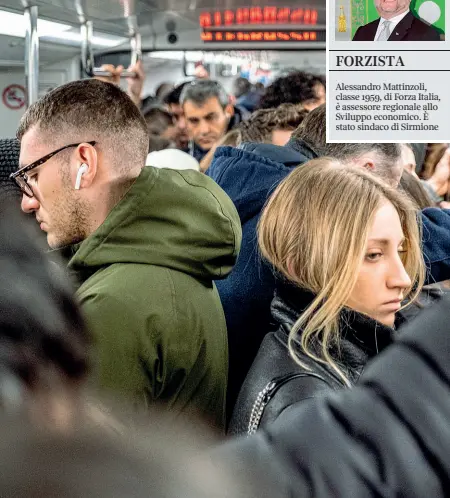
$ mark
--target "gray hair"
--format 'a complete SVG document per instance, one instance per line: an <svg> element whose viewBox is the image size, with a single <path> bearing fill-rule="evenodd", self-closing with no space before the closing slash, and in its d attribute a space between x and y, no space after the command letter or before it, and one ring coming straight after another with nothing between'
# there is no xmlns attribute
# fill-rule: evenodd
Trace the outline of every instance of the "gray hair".
<svg viewBox="0 0 450 498"><path fill-rule="evenodd" d="M402 153L401 144L393 143L325 143L322 149L323 155L334 157L342 161L359 157L365 153L374 152L387 159L392 161L396 161L400 158Z"/></svg>
<svg viewBox="0 0 450 498"><path fill-rule="evenodd" d="M375 153L377 157L377 169L380 175L386 179L391 179L393 175L396 166L402 155L402 144L394 143L326 143L320 151L320 155L326 155L338 159L343 162L350 160L356 159L367 153Z"/></svg>
<svg viewBox="0 0 450 498"><path fill-rule="evenodd" d="M222 107L225 108L229 103L229 96L223 87L219 82L210 80L195 80L188 84L184 87L180 97L180 104L183 105L186 101L191 101L198 106L202 106L209 98L217 98Z"/></svg>

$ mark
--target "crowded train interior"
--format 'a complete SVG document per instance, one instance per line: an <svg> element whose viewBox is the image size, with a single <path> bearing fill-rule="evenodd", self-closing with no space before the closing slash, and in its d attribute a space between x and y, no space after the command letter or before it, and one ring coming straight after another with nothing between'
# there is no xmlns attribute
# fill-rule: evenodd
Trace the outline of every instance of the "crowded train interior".
<svg viewBox="0 0 450 498"><path fill-rule="evenodd" d="M326 139L326 1L317 0L0 0L0 418L0 498L125 498L446 497L450 488L450 222L450 148L444 143L329 143ZM414 0L373 0L376 11L405 16ZM354 16L364 2L335 1L341 12L352 3Z"/></svg>

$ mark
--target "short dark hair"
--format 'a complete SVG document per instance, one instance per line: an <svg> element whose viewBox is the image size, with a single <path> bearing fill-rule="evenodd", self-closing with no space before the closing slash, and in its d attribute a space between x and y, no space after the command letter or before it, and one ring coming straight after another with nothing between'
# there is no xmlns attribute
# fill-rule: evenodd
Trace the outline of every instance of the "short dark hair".
<svg viewBox="0 0 450 498"><path fill-rule="evenodd" d="M234 94L236 98L238 98L247 93L251 90L251 84L247 78L240 77L235 80L233 85L234 89Z"/></svg>
<svg viewBox="0 0 450 498"><path fill-rule="evenodd" d="M301 123L291 136L291 140L301 140L305 142L314 149L319 149L325 147L326 143L326 107L324 103L309 112Z"/></svg>
<svg viewBox="0 0 450 498"><path fill-rule="evenodd" d="M322 77L309 73L301 71L295 71L287 75L277 78L271 85L267 87L265 93L260 102L260 108L272 108L284 103L301 104L317 98L316 91L317 84L324 85L324 81Z"/></svg>
<svg viewBox="0 0 450 498"><path fill-rule="evenodd" d="M57 139L64 137L66 141L69 134L71 142L96 140L106 153L110 152L113 161L122 166L125 156L130 164L140 164L144 165L148 146L148 135L146 123L139 110L127 94L114 84L102 82L95 79L85 79L71 82L58 87L50 92L30 106L22 118L17 133L17 137L20 141L26 132L33 126L38 126L40 130Z"/></svg>
<svg viewBox="0 0 450 498"><path fill-rule="evenodd" d="M16 210L5 206L0 209L0 258L2 262L2 277L0 284L0 378L5 375L14 378L29 391L41 388L51 389L55 371L70 385L82 384L88 374L89 366L89 351L91 340L67 277L61 266L50 261L36 239L35 228ZM0 404L8 402L0 388Z"/></svg>
<svg viewBox="0 0 450 498"><path fill-rule="evenodd" d="M145 114L144 118L147 124L149 135L160 135L165 132L169 126L175 126L175 121L173 115L168 111L163 108L155 106L148 109Z"/></svg>
<svg viewBox="0 0 450 498"><path fill-rule="evenodd" d="M181 106L187 101L191 101L198 106L202 106L209 98L217 98L221 106L224 108L229 104L229 96L223 87L219 82L211 80L195 80L184 87L180 99Z"/></svg>
<svg viewBox="0 0 450 498"><path fill-rule="evenodd" d="M272 139L272 132L275 130L295 130L308 114L308 111L298 105L290 104L283 104L278 107L273 109L260 109L253 113L248 120L242 122L238 127L241 133L241 138L242 142L263 142L270 143Z"/></svg>
<svg viewBox="0 0 450 498"><path fill-rule="evenodd" d="M164 82L159 85L158 86L155 91L155 97L160 101L164 100L164 97L174 89L174 84L169 82Z"/></svg>
<svg viewBox="0 0 450 498"><path fill-rule="evenodd" d="M163 99L165 104L169 105L174 104L181 105L181 101L180 100L181 94L185 86L189 83L191 82L187 81L186 81L178 85L170 92Z"/></svg>
<svg viewBox="0 0 450 498"><path fill-rule="evenodd" d="M149 140L149 147L148 151L149 153L153 152L167 149L171 148L175 148L175 144L171 140L155 135L150 135Z"/></svg>

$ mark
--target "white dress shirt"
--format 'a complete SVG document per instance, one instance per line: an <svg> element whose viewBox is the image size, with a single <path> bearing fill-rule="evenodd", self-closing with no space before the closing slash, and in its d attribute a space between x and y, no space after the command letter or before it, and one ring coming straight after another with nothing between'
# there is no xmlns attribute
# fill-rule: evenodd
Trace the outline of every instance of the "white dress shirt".
<svg viewBox="0 0 450 498"><path fill-rule="evenodd" d="M401 20L409 13L409 9L403 13L397 16L390 19L386 19L381 17L379 23L375 36L374 40L375 42L378 38L383 28L384 21L388 20L389 22L390 20L390 32L392 33Z"/></svg>

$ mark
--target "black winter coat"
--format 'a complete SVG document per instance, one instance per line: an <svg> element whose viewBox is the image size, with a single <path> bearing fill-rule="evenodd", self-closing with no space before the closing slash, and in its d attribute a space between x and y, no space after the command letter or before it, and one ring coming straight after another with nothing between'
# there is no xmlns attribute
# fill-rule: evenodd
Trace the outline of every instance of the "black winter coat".
<svg viewBox="0 0 450 498"><path fill-rule="evenodd" d="M209 454L209 462L228 472L243 485L239 493L234 493L232 497L285 498L370 498L375 497L442 498L447 497L450 489L450 346L449 334L450 314L450 297L445 296L439 304L435 304L399 331L396 341L368 364L356 387L297 404L284 412L271 427L246 438L237 438Z"/></svg>
<svg viewBox="0 0 450 498"><path fill-rule="evenodd" d="M301 366L292 358L288 349L288 337L290 331L302 312L307 308L314 298L310 292L285 284L280 284L271 306L273 319L279 326L278 331L267 334L243 385L236 404L229 428L229 434L253 433L258 429L274 422L283 411L299 402L331 390L337 390L346 386L342 378L331 368L312 359L303 352L299 343L295 343L297 356L307 368ZM330 351L351 383L356 383L368 360L392 343L394 330L368 317L345 308L341 313L340 326L341 338L339 350L332 347Z"/></svg>

